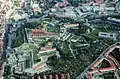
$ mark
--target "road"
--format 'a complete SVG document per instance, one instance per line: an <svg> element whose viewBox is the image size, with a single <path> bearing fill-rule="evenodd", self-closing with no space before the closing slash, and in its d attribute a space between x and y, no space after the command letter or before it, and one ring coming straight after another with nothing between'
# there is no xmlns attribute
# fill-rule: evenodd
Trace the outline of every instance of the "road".
<svg viewBox="0 0 120 79"><path fill-rule="evenodd" d="M119 42L116 43L110 46L102 52L98 58L89 66L77 77L76 78L76 79L80 79L84 78L85 74L87 74L87 72L92 66L94 64L101 58L105 56L103 55L110 50L112 49L110 48L112 48L118 44L119 43L120 43L120 42Z"/></svg>

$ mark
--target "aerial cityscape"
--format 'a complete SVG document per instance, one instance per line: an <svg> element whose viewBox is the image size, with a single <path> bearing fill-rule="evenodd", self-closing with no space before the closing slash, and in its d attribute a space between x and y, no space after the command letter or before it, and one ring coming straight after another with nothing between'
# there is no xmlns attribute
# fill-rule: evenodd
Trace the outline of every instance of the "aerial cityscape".
<svg viewBox="0 0 120 79"><path fill-rule="evenodd" d="M120 0L0 0L0 79L120 79Z"/></svg>

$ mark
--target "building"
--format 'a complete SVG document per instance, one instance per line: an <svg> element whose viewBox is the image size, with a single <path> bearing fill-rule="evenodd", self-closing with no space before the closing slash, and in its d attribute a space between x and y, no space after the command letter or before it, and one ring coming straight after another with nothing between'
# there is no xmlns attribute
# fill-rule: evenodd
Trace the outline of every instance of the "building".
<svg viewBox="0 0 120 79"><path fill-rule="evenodd" d="M18 69L19 67L18 72L22 72L27 69L32 68L32 65L34 65L38 59L37 56L38 50L37 52L38 47L36 45L29 43L25 43L20 46L16 48L14 48L16 55L17 61L18 59L17 65Z"/></svg>
<svg viewBox="0 0 120 79"><path fill-rule="evenodd" d="M37 4L34 3L32 6L34 12L41 12L41 7L40 9L39 4L35 3Z"/></svg>
<svg viewBox="0 0 120 79"><path fill-rule="evenodd" d="M48 60L48 58L54 55L56 55L56 51L57 52L55 48L46 48L45 46L43 50L43 48L39 51L37 55L38 55L38 57L41 61L37 63L34 65L33 64L33 69L38 70L36 71L42 72L47 70L51 70L50 69L47 65L46 63Z"/></svg>
<svg viewBox="0 0 120 79"><path fill-rule="evenodd" d="M27 34L28 38L37 38L35 39L40 38L57 38L59 34L57 33L52 32L48 32L44 30L36 29L26 29Z"/></svg>
<svg viewBox="0 0 120 79"><path fill-rule="evenodd" d="M64 24L64 27L67 28L74 28L79 26L79 24Z"/></svg>
<svg viewBox="0 0 120 79"><path fill-rule="evenodd" d="M98 34L99 38L105 38L116 39L117 38L117 34L115 33L111 33L103 32L99 32L99 36Z"/></svg>
<svg viewBox="0 0 120 79"><path fill-rule="evenodd" d="M66 0L61 1L63 2L57 2L54 7L55 8L59 9L65 7L69 5L69 2Z"/></svg>

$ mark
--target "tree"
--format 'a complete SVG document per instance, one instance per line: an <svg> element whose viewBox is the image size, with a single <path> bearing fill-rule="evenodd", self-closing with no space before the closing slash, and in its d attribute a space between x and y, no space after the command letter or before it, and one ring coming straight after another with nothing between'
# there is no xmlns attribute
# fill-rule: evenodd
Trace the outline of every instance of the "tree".
<svg viewBox="0 0 120 79"><path fill-rule="evenodd" d="M4 75L5 79L9 79L9 78L11 74L11 66L9 65L5 65L4 70L3 77Z"/></svg>

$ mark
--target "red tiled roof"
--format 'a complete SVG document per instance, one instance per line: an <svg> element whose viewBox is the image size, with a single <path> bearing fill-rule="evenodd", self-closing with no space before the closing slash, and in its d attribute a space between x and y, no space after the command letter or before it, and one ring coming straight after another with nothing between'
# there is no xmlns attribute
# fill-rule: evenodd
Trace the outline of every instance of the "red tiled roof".
<svg viewBox="0 0 120 79"><path fill-rule="evenodd" d="M34 29L33 28L32 33L45 33L47 31L44 30Z"/></svg>
<svg viewBox="0 0 120 79"><path fill-rule="evenodd" d="M38 52L41 53L52 51L55 51L57 49L55 48L45 48L47 49L43 49Z"/></svg>
<svg viewBox="0 0 120 79"><path fill-rule="evenodd" d="M37 70L38 70L43 68L46 64L45 63L39 63L41 64L36 64L32 67Z"/></svg>

